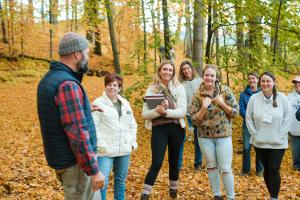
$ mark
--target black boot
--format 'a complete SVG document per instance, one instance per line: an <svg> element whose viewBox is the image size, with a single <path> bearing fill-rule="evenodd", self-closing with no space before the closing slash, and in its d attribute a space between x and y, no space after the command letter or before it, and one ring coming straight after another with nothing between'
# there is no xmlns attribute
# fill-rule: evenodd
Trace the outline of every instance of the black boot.
<svg viewBox="0 0 300 200"><path fill-rule="evenodd" d="M172 199L176 199L177 197L177 189L169 189L169 194Z"/></svg>
<svg viewBox="0 0 300 200"><path fill-rule="evenodd" d="M140 200L149 200L150 196L149 194L142 194Z"/></svg>

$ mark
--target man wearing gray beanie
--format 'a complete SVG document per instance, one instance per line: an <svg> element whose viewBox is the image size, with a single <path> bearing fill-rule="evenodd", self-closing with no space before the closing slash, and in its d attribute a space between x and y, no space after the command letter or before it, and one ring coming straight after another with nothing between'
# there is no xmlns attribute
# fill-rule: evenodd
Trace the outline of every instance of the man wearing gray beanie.
<svg viewBox="0 0 300 200"><path fill-rule="evenodd" d="M96 133L91 111L90 104L86 93L81 83L83 75L88 69L87 65L88 61L88 41L82 36L76 33L69 32L62 37L59 44L59 49L60 61L51 61L49 70L38 85L37 100L38 113L43 141L45 156L50 167L54 168L57 177L62 184L64 191L64 196L66 200L88 200L101 199L101 197L99 189L104 187L104 176L99 170L96 157L97 143Z"/></svg>

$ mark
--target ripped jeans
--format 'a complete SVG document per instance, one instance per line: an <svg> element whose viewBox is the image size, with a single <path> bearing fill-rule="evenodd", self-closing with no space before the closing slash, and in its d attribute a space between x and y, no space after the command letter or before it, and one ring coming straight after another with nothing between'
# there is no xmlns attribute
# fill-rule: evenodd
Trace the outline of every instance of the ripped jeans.
<svg viewBox="0 0 300 200"><path fill-rule="evenodd" d="M232 140L231 136L223 138L198 138L199 143L201 151L204 156L206 163L208 174L210 185L214 196L222 196L220 188L220 174L222 177L223 183L225 191L226 191L227 199L234 199L234 179L231 167L233 154Z"/></svg>

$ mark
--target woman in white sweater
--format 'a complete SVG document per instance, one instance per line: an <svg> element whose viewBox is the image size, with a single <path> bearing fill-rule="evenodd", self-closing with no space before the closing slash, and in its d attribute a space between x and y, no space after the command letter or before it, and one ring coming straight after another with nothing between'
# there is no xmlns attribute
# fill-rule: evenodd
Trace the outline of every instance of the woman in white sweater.
<svg viewBox="0 0 300 200"><path fill-rule="evenodd" d="M183 118L185 117L187 107L186 102L186 95L184 87L176 80L175 71L175 66L173 62L166 60L161 63L157 70L152 84L148 88L146 92L146 96L159 94L165 96L166 98L161 104L151 110L145 102L143 108L142 115L144 119L149 120L149 124L152 129L151 141L152 159L151 166L146 176L142 193L141 198L143 200L149 199L151 191L163 162L167 146L168 148L169 172L169 193L171 198L177 198L178 179L179 175L178 163L180 147L182 143L184 134L185 123Z"/></svg>
<svg viewBox="0 0 300 200"><path fill-rule="evenodd" d="M246 117L246 123L251 135L250 142L255 148L256 154L263 163L264 171L264 180L270 195L271 200L278 199L278 194L279 194L281 178L280 177L280 166L285 150L288 146L288 131L290 130L292 113L290 104L287 98L284 94L277 91L275 85L275 76L269 72L265 72L260 76L259 81L262 91L252 95L247 106Z"/></svg>
<svg viewBox="0 0 300 200"><path fill-rule="evenodd" d="M104 188L100 190L101 194L102 200L106 200L106 194L109 175L112 168L114 173L114 200L125 200L125 190L126 186L125 183L127 176L130 159L130 154L132 149L136 149L138 145L137 144L136 139L137 125L131 108L129 102L118 94L121 90L123 81L121 77L115 74L110 74L105 77L104 82L105 86L105 90L102 95L93 102L93 106L96 106L102 110L102 112L93 112L93 119L94 119L97 137L97 151L99 170L105 175L105 183Z"/></svg>

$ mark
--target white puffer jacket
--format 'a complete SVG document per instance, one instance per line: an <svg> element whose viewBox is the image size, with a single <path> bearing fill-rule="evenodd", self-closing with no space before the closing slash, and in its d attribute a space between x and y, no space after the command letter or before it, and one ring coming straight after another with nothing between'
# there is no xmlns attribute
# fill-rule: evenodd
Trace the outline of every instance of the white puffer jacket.
<svg viewBox="0 0 300 200"><path fill-rule="evenodd" d="M92 113L95 124L97 136L97 156L103 156L114 157L127 155L131 153L132 148L136 149L138 145L136 141L137 124L134 117L133 112L130 105L128 101L119 95L116 97L120 100L122 113L120 117L116 108L114 107L112 102L106 94L105 91L102 96L96 99L92 104L101 108L104 111L102 112L97 111Z"/></svg>

